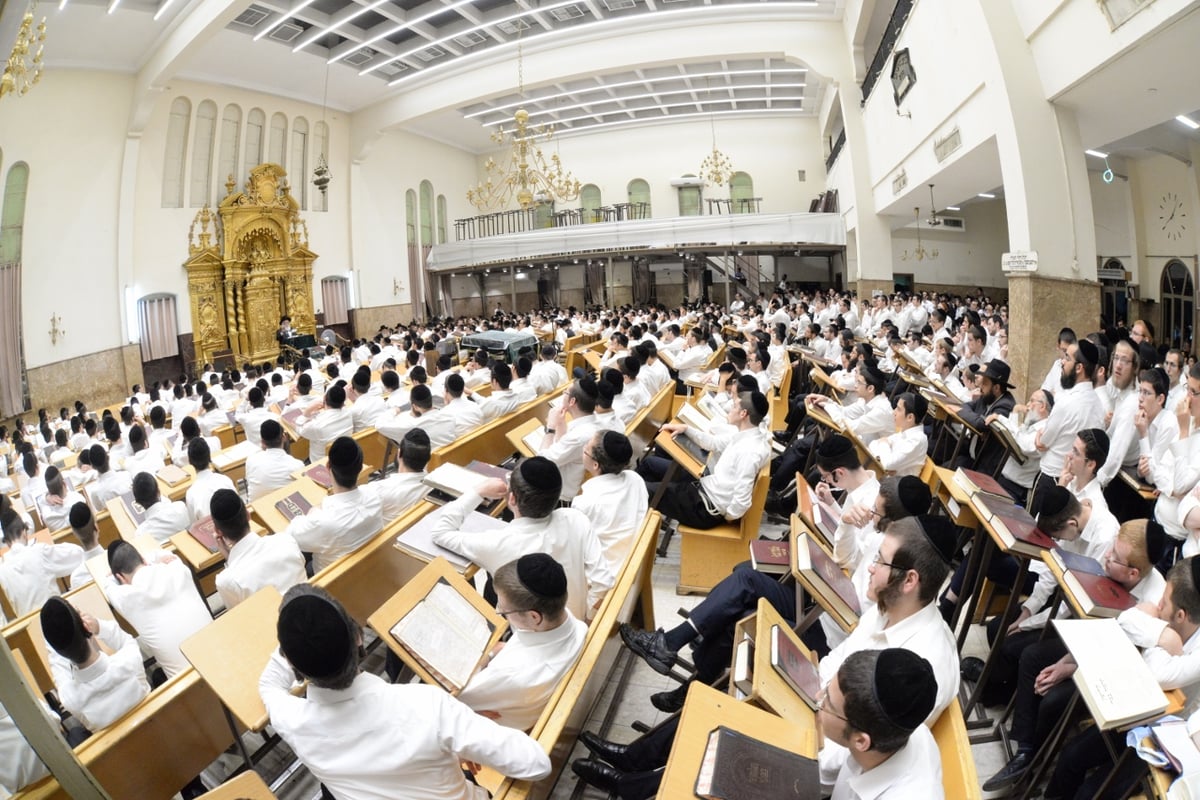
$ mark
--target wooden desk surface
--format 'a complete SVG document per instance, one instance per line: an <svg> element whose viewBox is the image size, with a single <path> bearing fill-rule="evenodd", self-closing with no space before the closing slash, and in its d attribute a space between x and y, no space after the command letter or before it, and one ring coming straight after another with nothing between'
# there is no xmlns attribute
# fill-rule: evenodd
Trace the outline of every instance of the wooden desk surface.
<svg viewBox="0 0 1200 800"><path fill-rule="evenodd" d="M276 800L276 795L270 791L269 787L255 771L246 771L228 780L224 783L199 797L198 800Z"/></svg>
<svg viewBox="0 0 1200 800"><path fill-rule="evenodd" d="M666 432L660 432L654 439L655 443L660 447L681 467L696 479L702 475L706 465L695 458L692 453L685 449L675 440L675 436Z"/></svg>
<svg viewBox="0 0 1200 800"><path fill-rule="evenodd" d="M842 433L845 427L840 423L834 420L824 409L807 399L805 399L805 406L808 417L814 420L825 427L838 433Z"/></svg>
<svg viewBox="0 0 1200 800"><path fill-rule="evenodd" d="M969 528L976 528L980 526L981 521L971 502L971 496L953 478L955 471L941 467L935 467L935 474L938 480L937 495L946 506L950 516L956 525Z"/></svg>
<svg viewBox="0 0 1200 800"><path fill-rule="evenodd" d="M694 796L694 788L710 732L718 726L723 726L810 758L817 758L818 738L812 713L803 721L784 719L733 698L698 682L693 682L688 692L679 727L663 776L659 796L666 798L688 798Z"/></svg>
<svg viewBox="0 0 1200 800"><path fill-rule="evenodd" d="M268 715L258 691L258 681L277 644L276 625L282 597L276 589L268 585L195 633L181 644L182 653L242 726L251 730L260 730L268 723Z"/></svg>
<svg viewBox="0 0 1200 800"><path fill-rule="evenodd" d="M328 494L326 490L307 477L303 477L281 488L262 496L250 504L254 517L272 533L278 533L287 528L289 521L275 508L275 504L297 491L315 507L319 506Z"/></svg>
<svg viewBox="0 0 1200 800"><path fill-rule="evenodd" d="M132 541L136 534L136 525L130 515L123 501L119 496L109 500L106 504L106 508L121 538L127 541Z"/></svg>
<svg viewBox="0 0 1200 800"><path fill-rule="evenodd" d="M225 558L219 551L214 553L194 538L186 529L173 535L168 539L177 554L199 578L223 563ZM256 520L250 519L251 534L262 536L269 532Z"/></svg>
<svg viewBox="0 0 1200 800"><path fill-rule="evenodd" d="M191 486L195 476L195 469L189 464L182 467L189 475L188 479L182 481L174 486L169 485L156 475L156 479L159 485L160 492L163 497L172 501L184 499L187 491Z"/></svg>
<svg viewBox="0 0 1200 800"><path fill-rule="evenodd" d="M741 641L740 632L744 630L754 642L754 651L752 669L752 692L749 697L750 702L781 717L815 729L815 713L801 697L783 679L771 664L771 631L774 626L779 626L783 635L789 637L805 656L816 663L809 650L792 631L792 625L779 614L766 598L760 598L755 614L737 623L734 642ZM729 694L737 698L737 687L730 681Z"/></svg>

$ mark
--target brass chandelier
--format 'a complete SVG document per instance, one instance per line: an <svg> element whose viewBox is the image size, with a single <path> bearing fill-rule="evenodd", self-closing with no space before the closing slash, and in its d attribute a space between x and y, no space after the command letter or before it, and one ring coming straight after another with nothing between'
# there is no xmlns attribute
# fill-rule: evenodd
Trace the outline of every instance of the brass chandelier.
<svg viewBox="0 0 1200 800"><path fill-rule="evenodd" d="M715 131L715 118L710 110L710 126L712 141L712 151L705 157L700 166L699 177L703 179L706 184L721 186L730 182L734 169L731 161L717 146ZM706 79L706 88L708 85L708 79Z"/></svg>
<svg viewBox="0 0 1200 800"><path fill-rule="evenodd" d="M546 157L538 143L538 139L547 142L553 137L553 125L529 125L529 112L519 106L513 114L512 127L507 133L501 127L492 134L491 139L499 146L508 146L509 150L501 162L490 156L485 163L486 180L467 190L467 200L481 212L496 211L508 205L514 198L521 208L527 210L543 202L568 201L576 199L580 192L580 182L563 166L557 152ZM519 94L523 96L523 65L521 43L518 39L517 55Z"/></svg>
<svg viewBox="0 0 1200 800"><path fill-rule="evenodd" d="M24 14L17 37L0 78L0 98L11 93L17 96L25 95L40 79L43 66L43 47L46 37L46 22L45 17L34 27L34 6L32 2Z"/></svg>

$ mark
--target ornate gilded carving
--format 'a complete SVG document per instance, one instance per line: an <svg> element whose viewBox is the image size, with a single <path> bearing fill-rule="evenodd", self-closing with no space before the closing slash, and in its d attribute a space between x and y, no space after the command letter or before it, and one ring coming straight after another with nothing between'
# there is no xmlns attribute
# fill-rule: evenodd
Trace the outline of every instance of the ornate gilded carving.
<svg viewBox="0 0 1200 800"><path fill-rule="evenodd" d="M187 270L189 279L196 360L211 361L214 352L230 348L237 358L257 361L274 358L278 351L274 335L280 315L290 314L295 330L315 334L312 295L312 263L317 256L308 249L308 229L288 186L286 172L277 164L265 163L251 169L240 193L231 174L225 185L227 193L215 212L206 207L200 211L189 229Z"/></svg>

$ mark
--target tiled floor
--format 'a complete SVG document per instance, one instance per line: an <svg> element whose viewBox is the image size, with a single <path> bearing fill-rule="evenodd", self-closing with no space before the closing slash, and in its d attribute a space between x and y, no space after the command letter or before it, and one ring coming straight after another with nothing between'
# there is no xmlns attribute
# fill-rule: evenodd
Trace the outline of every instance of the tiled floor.
<svg viewBox="0 0 1200 800"><path fill-rule="evenodd" d="M604 718L611 710L613 714L612 724L603 735L613 740L624 742L634 739L638 734L631 726L636 719L653 726L667 716L653 708L649 701L650 694L677 686L670 677L658 675L639 660L634 660L623 697L615 699L619 669L615 672L585 729L601 732ZM283 800L314 800L320 796L319 786L306 769L296 764L287 746L281 745L274 748L257 767L267 782L274 785L277 796ZM675 595L675 586L679 571L678 544L673 541L670 554L656 563L653 576L655 618L658 626L671 627L679 621L676 609L692 607L703 598ZM560 777L551 796L555 800L599 800L607 795L577 781L568 766ZM973 746L972 751L981 783L1004 765L1006 758L999 742ZM986 653L982 629L976 626L969 633L963 655L980 655ZM233 756L224 756L219 767L206 772L206 778L219 780L240 762ZM368 659L366 667L373 671L382 672L382 649L376 649ZM587 756L584 748L578 744L570 759Z"/></svg>

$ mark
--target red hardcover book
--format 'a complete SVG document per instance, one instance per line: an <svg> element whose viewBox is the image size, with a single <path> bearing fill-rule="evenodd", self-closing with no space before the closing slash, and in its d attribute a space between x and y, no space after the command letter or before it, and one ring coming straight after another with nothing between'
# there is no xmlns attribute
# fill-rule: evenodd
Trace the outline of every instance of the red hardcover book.
<svg viewBox="0 0 1200 800"><path fill-rule="evenodd" d="M978 471L965 468L958 468L954 474L953 478L958 485L969 493L983 492L1000 497L1011 503L1013 499L1008 491L990 475Z"/></svg>
<svg viewBox="0 0 1200 800"><path fill-rule="evenodd" d="M814 711L818 709L817 699L820 693L821 683L817 668L807 656L777 624L771 628L771 665L780 675Z"/></svg>
<svg viewBox="0 0 1200 800"><path fill-rule="evenodd" d="M219 549L216 543L215 536L216 533L214 521L211 515L202 518L193 523L188 529L189 534L198 542L205 547L212 553L217 553Z"/></svg>
<svg viewBox="0 0 1200 800"><path fill-rule="evenodd" d="M304 474L323 488L327 490L332 488L334 483L333 477L330 470L326 464L319 464L308 469Z"/></svg>
<svg viewBox="0 0 1200 800"><path fill-rule="evenodd" d="M1010 550L1035 558L1041 558L1041 551L1055 547L1053 540L1038 528L1035 520L1026 510L1002 498L979 492L972 496L972 502L983 515L984 519L1002 541L1006 550Z"/></svg>
<svg viewBox="0 0 1200 800"><path fill-rule="evenodd" d="M1122 612L1136 605L1136 599L1123 587L1108 577L1098 576L1081 571L1071 570L1064 573L1064 581L1082 610L1088 617L1117 617Z"/></svg>
<svg viewBox="0 0 1200 800"><path fill-rule="evenodd" d="M296 517L306 514L312 507L311 503L299 492L295 492L275 503L275 507L286 519L290 521Z"/></svg>
<svg viewBox="0 0 1200 800"><path fill-rule="evenodd" d="M760 572L772 574L786 574L790 572L791 561L790 552L790 543L786 541L778 541L763 539L750 541L749 547L751 564L753 568Z"/></svg>
<svg viewBox="0 0 1200 800"><path fill-rule="evenodd" d="M861 604L851 580L825 551L807 533L798 535L795 556L795 568L805 580L806 588L810 588L819 604L852 626L861 614Z"/></svg>

